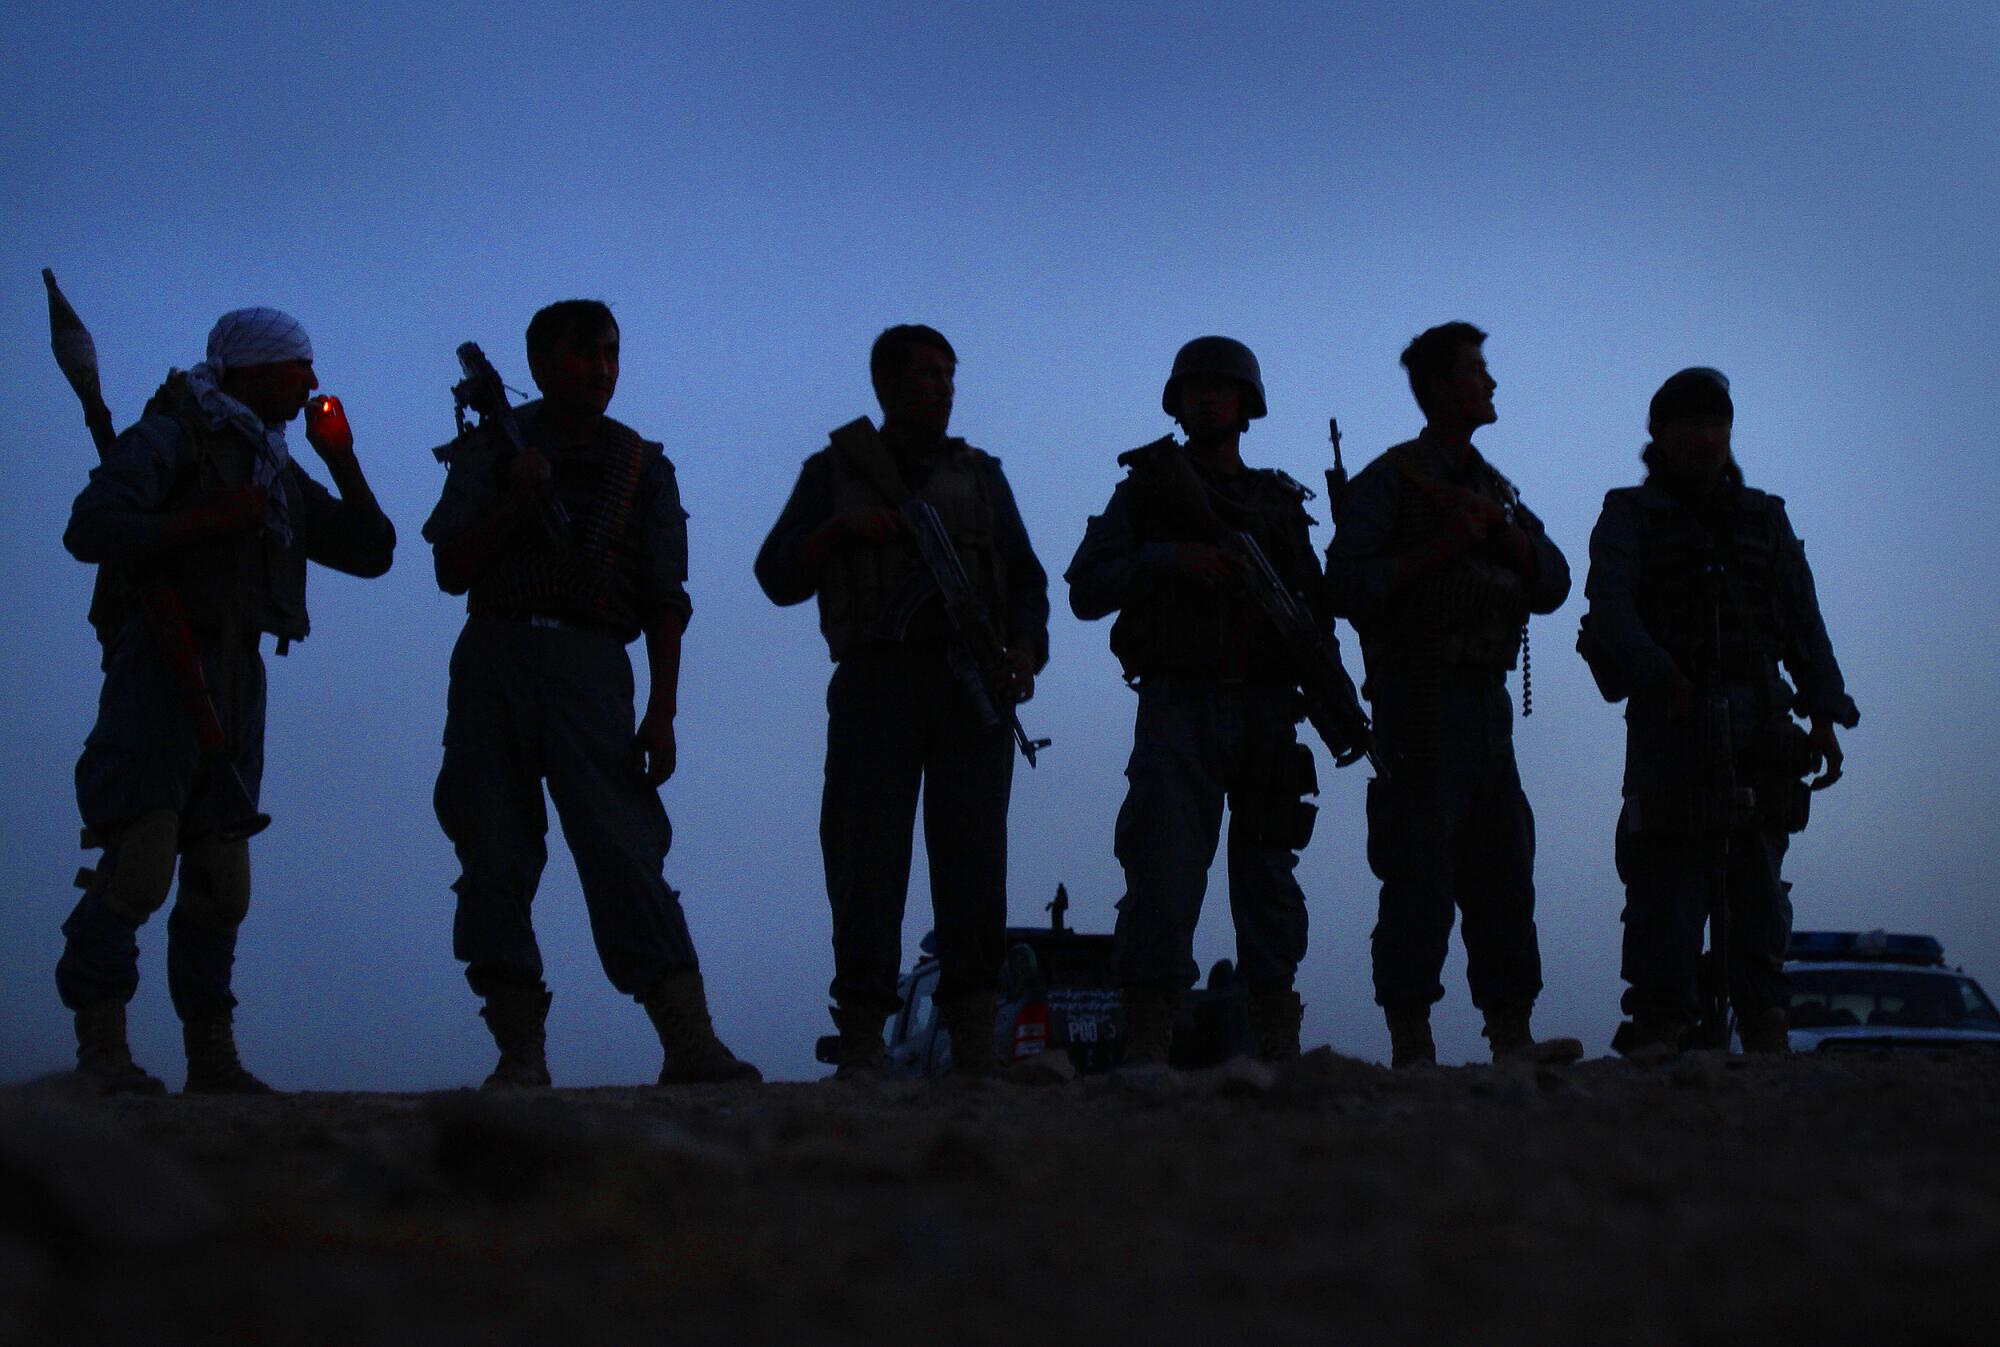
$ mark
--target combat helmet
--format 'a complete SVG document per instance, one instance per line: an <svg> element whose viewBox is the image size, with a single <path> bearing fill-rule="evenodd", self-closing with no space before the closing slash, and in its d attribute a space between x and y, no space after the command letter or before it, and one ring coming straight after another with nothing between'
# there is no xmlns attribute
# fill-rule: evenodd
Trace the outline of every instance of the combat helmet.
<svg viewBox="0 0 2000 1347"><path fill-rule="evenodd" d="M1244 385L1249 395L1245 411L1247 420L1266 416L1266 400L1257 358L1247 346L1233 338L1211 335L1194 338L1182 346L1176 356L1161 398L1163 410L1171 417L1177 416L1177 385L1182 378L1195 374L1210 374L1234 379Z"/></svg>

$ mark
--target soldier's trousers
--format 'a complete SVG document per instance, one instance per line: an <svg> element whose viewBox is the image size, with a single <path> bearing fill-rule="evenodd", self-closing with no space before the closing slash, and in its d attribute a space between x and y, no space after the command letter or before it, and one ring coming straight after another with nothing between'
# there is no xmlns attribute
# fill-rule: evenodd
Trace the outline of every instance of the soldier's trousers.
<svg viewBox="0 0 2000 1347"><path fill-rule="evenodd" d="M845 656L834 671L827 692L828 736L820 833L832 919L835 974L829 993L839 1007L884 1015L896 1010L901 938L920 789L929 864L941 1000L997 988L1004 951L1007 818L1015 747L1005 724L981 727L938 642L869 643Z"/></svg>
<svg viewBox="0 0 2000 1347"><path fill-rule="evenodd" d="M482 996L501 985L540 985L544 966L531 922L531 907L547 857L544 780L576 865L598 954L614 988L641 998L668 974L696 968L696 955L678 896L661 877L672 829L655 789L645 783L634 760L635 728L631 666L621 639L608 632L476 616L468 619L451 659L444 758L434 792L434 808L460 863L452 947L474 992Z"/></svg>
<svg viewBox="0 0 2000 1347"><path fill-rule="evenodd" d="M1444 996L1440 977L1456 909L1461 918L1471 1000L1485 1013L1530 1010L1542 987L1534 907L1534 820L1517 772L1512 739L1512 709L1503 680L1454 681L1423 691L1391 678L1370 675L1376 739L1389 773L1368 783L1369 865L1382 882L1372 950L1376 1002L1388 1008L1426 1007Z"/></svg>
<svg viewBox="0 0 2000 1347"><path fill-rule="evenodd" d="M1285 763L1303 707L1295 690L1271 684L1224 684L1196 678L1152 677L1141 682L1126 796L1117 820L1114 846L1126 876L1126 893L1117 906L1116 961L1121 985L1186 989L1199 978L1192 943L1219 837L1225 798L1231 807L1227 869L1240 973L1252 987L1290 987L1306 948L1308 920L1305 901L1294 875L1297 853L1262 841L1259 820L1246 814L1245 803L1258 800L1255 775Z"/></svg>
<svg viewBox="0 0 2000 1347"><path fill-rule="evenodd" d="M226 793L217 787L218 762L204 760L187 708L146 622L134 616L117 635L108 652L98 714L75 771L77 797L83 824L105 844L96 884L82 896L63 925L65 947L56 969L57 992L68 1008L131 1000L139 983L137 931L166 901L178 870L179 888L166 931L169 997L182 1020L231 1013L237 1004L231 988L237 934L249 901L248 843L189 843L185 835L213 817ZM198 643L206 683L229 744L229 757L253 806L261 788L265 719L265 670L254 638L228 642L203 637Z"/></svg>
<svg viewBox="0 0 2000 1347"><path fill-rule="evenodd" d="M1626 887L1621 975L1629 985L1620 1003L1625 1012L1692 1024L1701 1017L1699 970L1716 870L1712 841L1688 834L1634 835L1622 811L1615 846L1617 870ZM1731 835L1726 868L1730 997L1739 1013L1789 1005L1789 986L1782 967L1792 925L1792 909L1780 871L1790 838L1777 829L1750 827Z"/></svg>

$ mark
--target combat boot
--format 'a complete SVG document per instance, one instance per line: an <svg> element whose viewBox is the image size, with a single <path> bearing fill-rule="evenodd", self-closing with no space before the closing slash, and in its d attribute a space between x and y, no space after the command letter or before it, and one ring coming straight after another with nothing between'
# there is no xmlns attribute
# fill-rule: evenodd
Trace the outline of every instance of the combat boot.
<svg viewBox="0 0 2000 1347"><path fill-rule="evenodd" d="M121 1002L102 1002L76 1010L74 1017L77 1042L78 1075L103 1095L161 1095L167 1090L164 1082L146 1072L133 1061L128 1047L126 1029L126 1005Z"/></svg>
<svg viewBox="0 0 2000 1347"><path fill-rule="evenodd" d="M1678 1018L1638 1012L1614 1039L1613 1044L1628 1060L1638 1065L1662 1062L1673 1058L1681 1052L1688 1025Z"/></svg>
<svg viewBox="0 0 2000 1347"><path fill-rule="evenodd" d="M659 1035L665 1060L657 1082L661 1085L700 1083L757 1082L763 1079L757 1067L736 1058L715 1034L707 1005L702 975L695 969L666 975L641 1002Z"/></svg>
<svg viewBox="0 0 2000 1347"><path fill-rule="evenodd" d="M1568 1065L1582 1058L1583 1048L1579 1040L1569 1036L1536 1041L1530 1029L1530 1013L1524 1010L1493 1010L1485 1015L1484 1035L1488 1040L1493 1062L1524 1061L1539 1065Z"/></svg>
<svg viewBox="0 0 2000 1347"><path fill-rule="evenodd" d="M1180 993L1177 989L1155 986L1127 986L1120 991L1124 1023L1125 1047L1122 1066L1129 1069L1154 1070L1168 1068L1175 1022L1179 1011Z"/></svg>
<svg viewBox="0 0 2000 1347"><path fill-rule="evenodd" d="M1739 1018L1738 1033L1742 1051L1746 1054L1761 1055L1783 1055L1789 1052L1788 1015L1786 1007L1774 1006L1745 1012Z"/></svg>
<svg viewBox="0 0 2000 1347"><path fill-rule="evenodd" d="M553 997L543 985L499 985L487 994L481 1013L500 1052L499 1062L483 1084L483 1088L498 1090L545 1088L552 1084L546 1061L545 1020Z"/></svg>
<svg viewBox="0 0 2000 1347"><path fill-rule="evenodd" d="M846 1007L835 1007L830 1011L838 1032L834 1048L835 1080L883 1080L889 1078L891 1071L884 1040L885 1014Z"/></svg>
<svg viewBox="0 0 2000 1347"><path fill-rule="evenodd" d="M988 1077L1000 1070L994 1042L998 1006L996 994L990 991L961 994L939 1002L939 1011L950 1040L952 1057L951 1074L966 1077Z"/></svg>
<svg viewBox="0 0 2000 1347"><path fill-rule="evenodd" d="M1248 995L1247 1012L1258 1059L1268 1063L1288 1061L1300 1056L1300 1032L1303 1004L1295 988L1273 987L1251 987Z"/></svg>
<svg viewBox="0 0 2000 1347"><path fill-rule="evenodd" d="M244 1067L240 1061L234 1040L231 1014L224 1012L184 1022L182 1027L188 1070L183 1092L206 1094L272 1094L274 1090Z"/></svg>
<svg viewBox="0 0 2000 1347"><path fill-rule="evenodd" d="M1405 1008L1385 1008L1385 1016L1391 1039L1391 1067L1397 1069L1436 1065L1436 1051L1431 1031L1429 1007L1424 1005Z"/></svg>

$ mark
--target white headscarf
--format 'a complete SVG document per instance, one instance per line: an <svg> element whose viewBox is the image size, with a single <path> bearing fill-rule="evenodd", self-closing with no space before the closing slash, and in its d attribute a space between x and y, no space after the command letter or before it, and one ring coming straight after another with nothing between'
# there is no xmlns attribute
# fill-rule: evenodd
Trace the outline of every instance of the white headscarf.
<svg viewBox="0 0 2000 1347"><path fill-rule="evenodd" d="M230 311L217 320L207 339L207 360L188 371L188 385L213 427L231 425L259 448L252 469L252 482L268 491L267 524L290 544L289 508L282 473L290 458L283 425L266 425L249 407L220 390L220 381L229 369L299 360L313 361L312 345L301 323L273 307L256 307Z"/></svg>

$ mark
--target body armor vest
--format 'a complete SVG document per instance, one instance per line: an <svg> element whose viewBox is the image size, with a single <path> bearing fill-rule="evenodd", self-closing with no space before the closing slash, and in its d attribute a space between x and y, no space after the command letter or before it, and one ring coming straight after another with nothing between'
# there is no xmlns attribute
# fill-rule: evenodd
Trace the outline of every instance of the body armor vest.
<svg viewBox="0 0 2000 1347"><path fill-rule="evenodd" d="M1781 501L1749 487L1728 488L1716 511L1696 511L1656 485L1633 492L1646 520L1639 542L1635 603L1649 634L1692 679L1711 672L1725 682L1756 682L1772 679L1784 645L1777 586L1778 538L1774 523ZM1718 626L1721 644L1719 669L1704 668Z"/></svg>
<svg viewBox="0 0 2000 1347"><path fill-rule="evenodd" d="M587 627L608 629L628 643L642 632L645 615L640 611L642 484L649 459L660 451L630 428L606 416L591 451L562 453L552 459L552 486L570 516L569 536L559 545L523 524L500 556L475 581L468 592L469 613L514 618L544 616Z"/></svg>
<svg viewBox="0 0 2000 1347"><path fill-rule="evenodd" d="M194 631L209 634L270 632L285 641L303 639L308 629L302 600L304 560L300 545L288 545L278 532L265 528L252 534L209 540L162 552L149 566L147 579L163 581L176 593ZM216 491L249 483L255 449L228 427L213 428L186 386L185 375L176 369L147 402L141 417L170 417L181 435L181 466L158 508L166 517L185 511ZM135 608L135 580L123 566L100 565L88 617L106 647ZM278 480L296 512L305 495L301 470L289 462Z"/></svg>
<svg viewBox="0 0 2000 1347"><path fill-rule="evenodd" d="M1526 582L1518 572L1473 550L1410 584L1367 638L1370 672L1399 665L1446 666L1501 672L1515 668L1530 610ZM1418 440L1392 447L1386 455L1406 485L1399 495L1394 537L1397 551L1426 547L1438 535L1445 516L1438 485L1422 473ZM1459 483L1501 508L1511 522L1520 508L1519 496L1510 482L1475 453L1470 462L1470 482Z"/></svg>
<svg viewBox="0 0 2000 1347"><path fill-rule="evenodd" d="M885 545L837 546L827 557L817 590L821 631L836 662L865 641L902 640L917 633L911 622L938 591L912 544L901 540ZM912 495L935 508L972 585L998 623L1006 622L1006 569L998 548L995 509L987 497L985 482L990 456L958 439L949 439L930 461L930 470L919 485L905 481ZM858 508L891 506L881 490L837 449L829 450L835 473L833 516ZM941 611L932 605L938 637L948 634Z"/></svg>
<svg viewBox="0 0 2000 1347"><path fill-rule="evenodd" d="M1303 509L1304 488L1276 469L1254 469L1229 477L1202 471L1178 445L1167 451L1181 456L1189 471L1148 464L1148 448L1120 458L1130 464L1138 539L1143 543L1215 541L1215 525L1250 533L1287 587L1309 601L1320 587L1320 572L1306 533L1311 521ZM1129 681L1173 672L1209 678L1235 673L1250 679L1290 682L1293 676L1281 641L1246 594L1232 585L1212 586L1165 576L1146 597L1121 609L1110 632L1110 645ZM1189 491L1200 492L1200 499L1178 498Z"/></svg>

